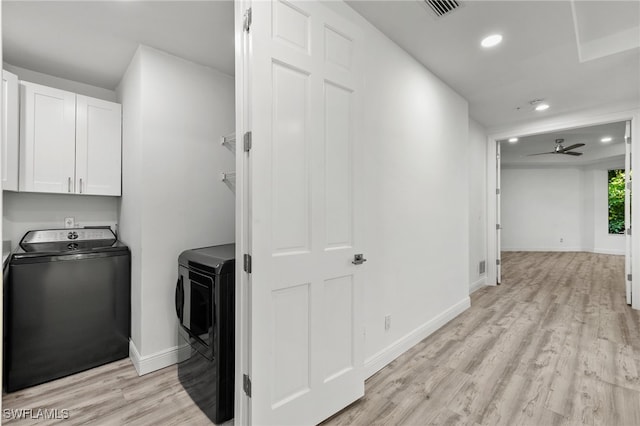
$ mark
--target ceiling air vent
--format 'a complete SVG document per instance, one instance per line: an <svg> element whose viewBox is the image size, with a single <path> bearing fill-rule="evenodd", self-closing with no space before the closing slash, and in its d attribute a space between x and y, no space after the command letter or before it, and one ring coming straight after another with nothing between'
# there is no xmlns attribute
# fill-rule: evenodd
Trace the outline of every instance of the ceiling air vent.
<svg viewBox="0 0 640 426"><path fill-rule="evenodd" d="M459 2L455 0L424 0L424 2L433 13L438 17L443 16L451 12L456 9L460 6Z"/></svg>

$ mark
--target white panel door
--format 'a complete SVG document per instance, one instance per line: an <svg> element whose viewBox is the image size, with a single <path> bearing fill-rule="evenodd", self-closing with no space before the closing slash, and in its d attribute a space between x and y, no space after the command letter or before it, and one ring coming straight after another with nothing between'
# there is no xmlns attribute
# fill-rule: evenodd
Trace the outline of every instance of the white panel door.
<svg viewBox="0 0 640 426"><path fill-rule="evenodd" d="M497 152L496 171L496 260L496 283L499 284L501 283L501 216L501 151L500 142L496 142L497 146L496 148Z"/></svg>
<svg viewBox="0 0 640 426"><path fill-rule="evenodd" d="M625 156L625 238L626 247L625 260L625 277L626 299L627 304L632 305L632 283L630 278L632 278L632 242L631 231L632 227L631 216L631 182L632 178L631 165L631 121L626 121L625 138L625 147L626 151Z"/></svg>
<svg viewBox="0 0 640 426"><path fill-rule="evenodd" d="M80 95L76 96L77 109L76 124L76 192L81 194L104 195L121 195L121 104L106 101Z"/></svg>
<svg viewBox="0 0 640 426"><path fill-rule="evenodd" d="M250 127L254 142L249 157L250 244L253 263L251 278L250 371L252 389L250 416L252 424L316 424L362 396L364 392L363 361L362 272L366 265L352 263L355 255L362 252L359 128L360 75L358 71L360 42L358 28L317 1L288 2L276 0L272 2L253 2L249 60L250 86Z"/></svg>
<svg viewBox="0 0 640 426"><path fill-rule="evenodd" d="M1 143L2 173L2 190L18 191L18 184L19 120L19 103L18 78L15 74L2 70L2 139Z"/></svg>
<svg viewBox="0 0 640 426"><path fill-rule="evenodd" d="M75 164L75 101L76 97L74 93L26 82L20 82L21 90L20 176L19 183L21 191L50 192L60 193L67 192L74 192Z"/></svg>

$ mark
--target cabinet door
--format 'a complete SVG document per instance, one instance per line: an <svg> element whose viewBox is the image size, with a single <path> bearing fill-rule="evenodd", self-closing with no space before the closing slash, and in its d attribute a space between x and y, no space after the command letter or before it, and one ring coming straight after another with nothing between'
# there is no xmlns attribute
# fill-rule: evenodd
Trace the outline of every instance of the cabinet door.
<svg viewBox="0 0 640 426"><path fill-rule="evenodd" d="M102 195L121 195L121 105L115 103L79 95L77 95L76 148L76 193Z"/></svg>
<svg viewBox="0 0 640 426"><path fill-rule="evenodd" d="M2 133L1 144L2 174L2 190L18 191L18 180L19 124L19 106L18 77L11 73L3 70L2 75Z"/></svg>
<svg viewBox="0 0 640 426"><path fill-rule="evenodd" d="M20 152L19 185L21 191L63 193L74 192L75 166L75 112L76 94L28 82L21 82Z"/></svg>

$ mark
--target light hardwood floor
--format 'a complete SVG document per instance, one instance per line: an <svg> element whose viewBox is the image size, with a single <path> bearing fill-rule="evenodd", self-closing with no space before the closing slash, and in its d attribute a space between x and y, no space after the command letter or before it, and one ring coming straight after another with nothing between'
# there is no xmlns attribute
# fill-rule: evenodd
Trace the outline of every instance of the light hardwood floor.
<svg viewBox="0 0 640 426"><path fill-rule="evenodd" d="M624 299L624 257L584 253L529 253L516 252L503 254L503 285L496 287L485 287L472 294L472 307L366 381L366 396L327 421L326 425L362 424L445 425L604 425L640 425L640 315L627 306Z"/></svg>
<svg viewBox="0 0 640 426"><path fill-rule="evenodd" d="M178 369L173 366L139 377L129 359L125 359L47 383L12 393L3 395L2 408L3 408L2 425L48 425L52 424L73 425L211 425L211 421L198 408L178 381ZM68 419L51 420L27 418L20 420L7 418L7 410L31 409L33 414L29 417L36 417L38 409L58 410L59 417L63 415L62 410L68 410Z"/></svg>
<svg viewBox="0 0 640 426"><path fill-rule="evenodd" d="M623 283L624 257L583 253L504 253L504 277L502 286L481 288L472 295L472 307L366 381L366 396L328 420L325 424L480 425L640 425L640 315L625 304ZM69 409L70 418L60 424L204 425L209 423L179 384L175 366L139 378L129 361L125 360L46 384L3 396L3 409L38 408ZM33 421L8 421L3 418L3 424L33 424Z"/></svg>

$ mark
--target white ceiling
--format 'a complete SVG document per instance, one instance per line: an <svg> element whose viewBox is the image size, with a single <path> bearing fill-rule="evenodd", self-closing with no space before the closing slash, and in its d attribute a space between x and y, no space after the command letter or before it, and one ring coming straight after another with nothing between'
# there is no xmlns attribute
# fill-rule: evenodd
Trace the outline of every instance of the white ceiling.
<svg viewBox="0 0 640 426"><path fill-rule="evenodd" d="M462 7L443 18L436 18L417 0L363 1L353 0L346 2L468 100L471 116L489 128L619 102L640 104L640 50L633 43L640 44L640 2L601 0L572 2L567 0L545 1L491 1L461 0ZM233 2L229 1L4 1L2 17L4 60L13 65L109 89L116 87L138 44L144 44L220 70L228 74L234 74ZM504 35L503 43L490 51L479 47L482 36L498 31ZM527 101L544 98L552 107L543 113L533 111Z"/></svg>
<svg viewBox="0 0 640 426"><path fill-rule="evenodd" d="M10 1L2 0L3 60L12 65L112 90L117 86L139 44L144 44L201 64L215 68L230 75L234 75L234 36L233 3L228 1Z"/></svg>
<svg viewBox="0 0 640 426"><path fill-rule="evenodd" d="M589 42L608 37L615 32L611 30L616 28L616 32L627 30L638 26L638 16L640 13L640 7L637 1L607 1L580 1L574 3L575 13L577 19L580 24L577 28L581 42ZM616 21L612 23L608 21L607 17L615 14Z"/></svg>
<svg viewBox="0 0 640 426"><path fill-rule="evenodd" d="M468 100L472 117L488 127L493 127L616 103L640 103L640 14L640 1L619 2L609 0L575 2L575 21L571 1L484 1L460 0L462 6L444 17L436 18L417 0L391 1L371 1L347 0L347 3ZM493 49L480 48L481 38L492 33L502 33L504 41ZM535 99L544 99L552 106L545 112L534 112L528 102ZM580 62L576 32L581 33L581 43L586 57L599 58ZM628 40L635 37L637 47L629 46ZM625 37L616 37L619 30L625 32Z"/></svg>
<svg viewBox="0 0 640 426"><path fill-rule="evenodd" d="M510 143L506 140L501 142L501 164L506 165L533 166L580 166L605 161L616 160L620 161L620 166L624 166L625 145L624 147L625 122L619 122L554 132L522 137L515 143ZM585 146L571 150L575 152L583 152L582 156L576 156L552 154L545 155L529 156L531 154L554 151L556 139L564 139L562 145L565 147L582 142ZM611 142L603 143L601 139L608 136L612 138Z"/></svg>

